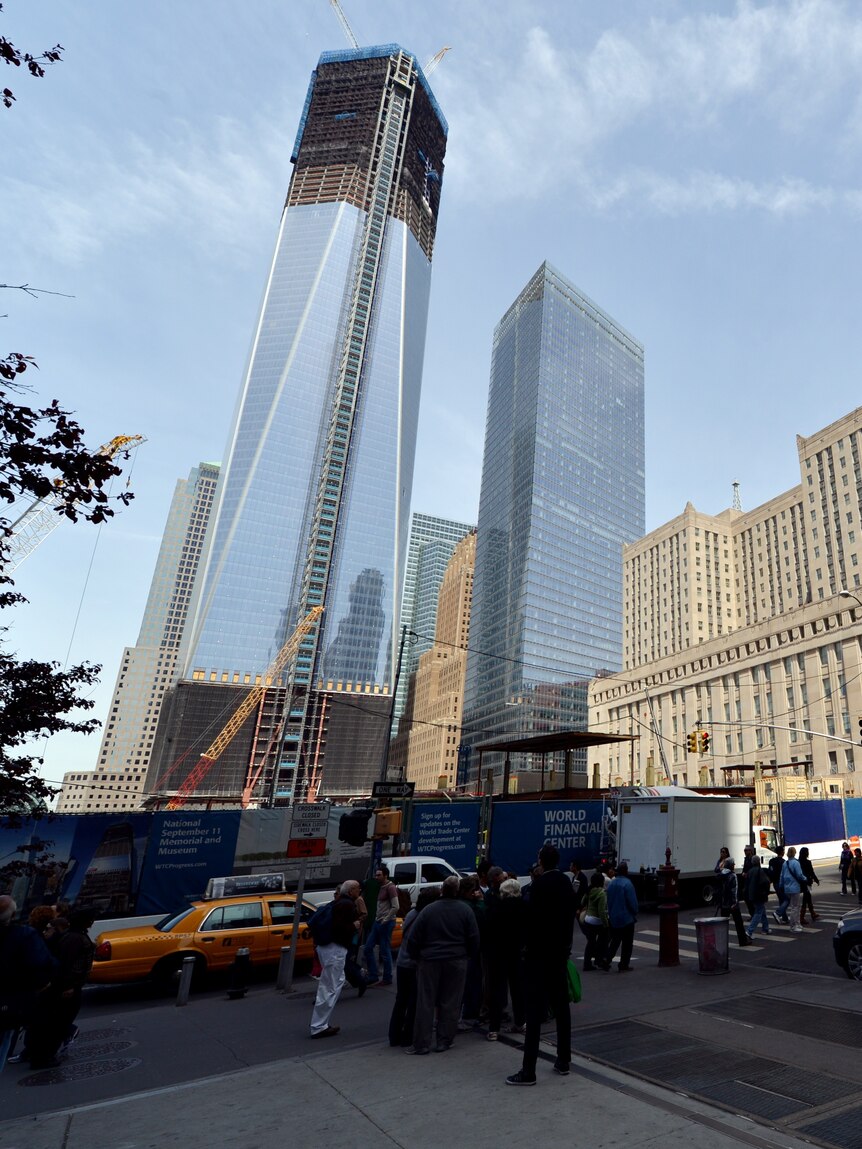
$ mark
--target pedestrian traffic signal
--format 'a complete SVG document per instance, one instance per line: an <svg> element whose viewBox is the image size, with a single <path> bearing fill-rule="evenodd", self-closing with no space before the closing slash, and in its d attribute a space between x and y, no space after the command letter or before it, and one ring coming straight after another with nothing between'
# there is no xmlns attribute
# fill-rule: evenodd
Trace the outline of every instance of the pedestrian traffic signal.
<svg viewBox="0 0 862 1149"><path fill-rule="evenodd" d="M704 755L709 752L710 736L706 731L700 733L700 753Z"/></svg>
<svg viewBox="0 0 862 1149"><path fill-rule="evenodd" d="M368 826L372 811L365 809L355 809L342 815L340 819L338 837L340 841L353 846L360 847L364 845L367 839Z"/></svg>
<svg viewBox="0 0 862 1149"><path fill-rule="evenodd" d="M858 721L860 738L860 742L862 745L862 717L860 717Z"/></svg>
<svg viewBox="0 0 862 1149"><path fill-rule="evenodd" d="M688 752L695 753L698 751L698 735L695 731L688 735Z"/></svg>

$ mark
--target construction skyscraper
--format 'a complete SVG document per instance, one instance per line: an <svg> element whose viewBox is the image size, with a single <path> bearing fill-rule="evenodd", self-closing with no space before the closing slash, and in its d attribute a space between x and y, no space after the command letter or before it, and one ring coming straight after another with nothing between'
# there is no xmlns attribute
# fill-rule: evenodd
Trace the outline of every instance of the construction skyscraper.
<svg viewBox="0 0 862 1149"><path fill-rule="evenodd" d="M187 717L198 708L193 688L214 684L243 688L264 672L300 619L315 605L325 605L323 620L303 642L289 675L273 687L283 692L278 715L267 718L266 748L255 734L204 781L201 793L240 793L244 760L269 755L255 798L289 801L296 797L365 792L379 772L389 727L433 251L446 142L447 126L414 55L393 45L323 53L311 80L292 156L294 168L217 497L213 533L185 665L187 703L172 710ZM178 730L164 732L173 756L188 748L189 740ZM183 778L175 772L167 789Z"/></svg>

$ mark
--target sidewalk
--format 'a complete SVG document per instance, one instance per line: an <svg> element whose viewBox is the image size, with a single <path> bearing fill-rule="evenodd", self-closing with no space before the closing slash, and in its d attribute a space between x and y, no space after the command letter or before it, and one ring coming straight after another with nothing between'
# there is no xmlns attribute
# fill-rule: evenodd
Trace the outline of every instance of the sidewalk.
<svg viewBox="0 0 862 1149"><path fill-rule="evenodd" d="M443 1144L478 1149L535 1149L536 1144L565 1145L580 1142L579 1129L592 1149L686 1147L696 1143L699 1149L802 1149L803 1144L780 1130L768 1129L575 1058L569 1078L554 1076L549 1061L540 1061L537 1087L526 1089L508 1087L504 1077L520 1065L520 1051L501 1043L478 1045L460 1038L449 1053L416 1059L380 1044L317 1053L107 1102L0 1124L1 1149L162 1149L180 1144L186 1149L210 1149L232 1145L252 1145L257 1149L283 1149L286 1143L299 1149L330 1145L345 1149L397 1146L403 1149L438 1149Z"/></svg>

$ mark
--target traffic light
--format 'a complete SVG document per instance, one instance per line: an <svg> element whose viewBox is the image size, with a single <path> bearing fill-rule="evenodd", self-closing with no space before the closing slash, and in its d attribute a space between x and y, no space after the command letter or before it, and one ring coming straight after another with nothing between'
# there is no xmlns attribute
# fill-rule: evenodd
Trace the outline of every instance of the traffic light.
<svg viewBox="0 0 862 1149"><path fill-rule="evenodd" d="M688 753L696 753L698 749L698 735L695 731L688 735Z"/></svg>
<svg viewBox="0 0 862 1149"><path fill-rule="evenodd" d="M402 811L391 809L378 810L375 814L374 833L374 837L395 835L401 833L402 823Z"/></svg>
<svg viewBox="0 0 862 1149"><path fill-rule="evenodd" d="M708 732L703 731L700 735L700 754L705 755L709 752L710 736Z"/></svg>
<svg viewBox="0 0 862 1149"><path fill-rule="evenodd" d="M862 717L860 717L858 721L859 730L860 738L860 744L862 744Z"/></svg>
<svg viewBox="0 0 862 1149"><path fill-rule="evenodd" d="M342 815L340 819L338 837L340 841L353 846L360 847L364 845L367 839L368 825L372 811L365 809L355 809Z"/></svg>

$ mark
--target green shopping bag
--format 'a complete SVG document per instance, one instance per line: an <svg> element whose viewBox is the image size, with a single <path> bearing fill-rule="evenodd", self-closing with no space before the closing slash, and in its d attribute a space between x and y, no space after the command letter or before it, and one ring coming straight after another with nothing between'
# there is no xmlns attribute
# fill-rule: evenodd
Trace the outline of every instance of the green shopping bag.
<svg viewBox="0 0 862 1149"><path fill-rule="evenodd" d="M581 981L578 969L573 961L570 958L567 963L568 998L571 1003L579 1003L582 999L582 992Z"/></svg>

